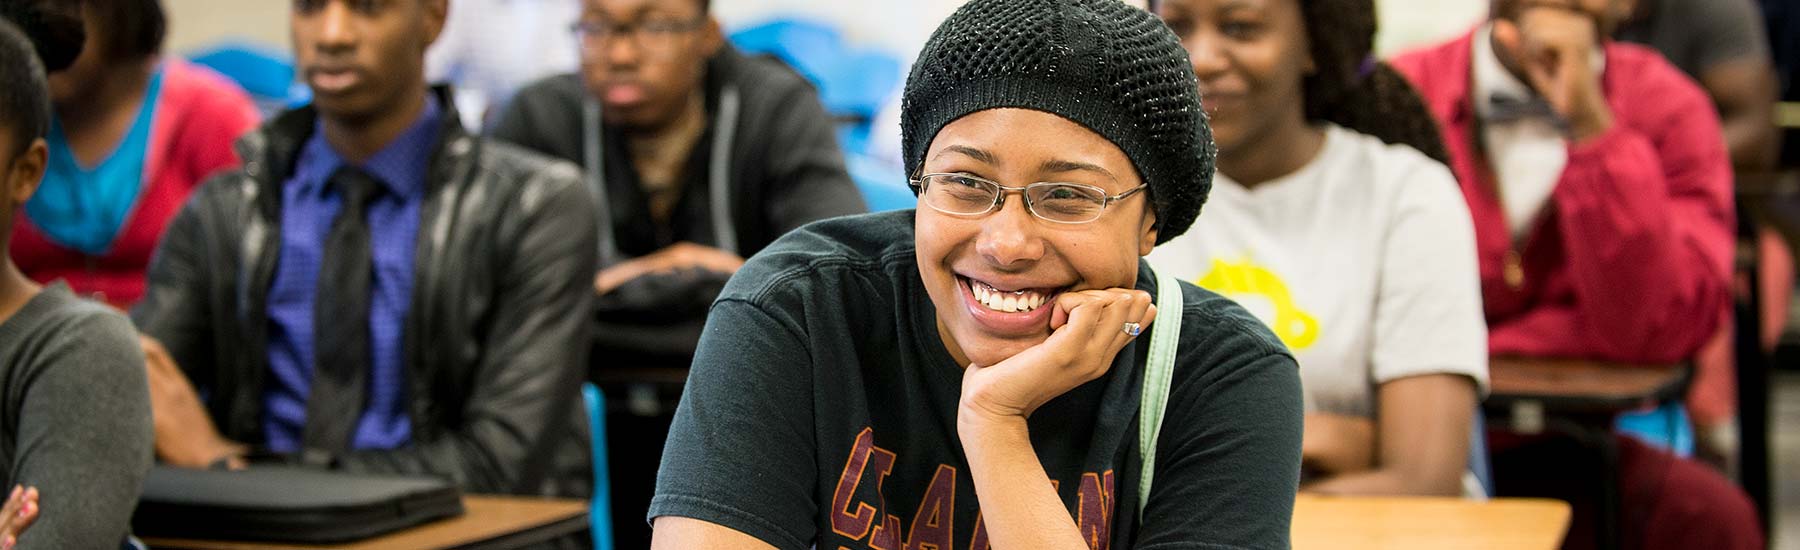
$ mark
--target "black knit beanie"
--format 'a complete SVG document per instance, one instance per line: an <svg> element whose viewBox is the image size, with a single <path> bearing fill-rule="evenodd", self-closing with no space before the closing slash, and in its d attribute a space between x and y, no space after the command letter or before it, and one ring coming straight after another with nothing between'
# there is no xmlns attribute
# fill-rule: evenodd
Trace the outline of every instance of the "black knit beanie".
<svg viewBox="0 0 1800 550"><path fill-rule="evenodd" d="M1197 216L1210 189L1216 152L1197 90L1197 81L1188 57L1178 38L1154 15L1116 0L972 0L956 11L935 32L913 66L904 91L901 121L907 174L918 175L930 143L944 126L971 113L998 108L1024 108L1053 114L1085 126L1121 148L1148 185L1149 196L1157 215L1158 245L1186 231Z"/></svg>

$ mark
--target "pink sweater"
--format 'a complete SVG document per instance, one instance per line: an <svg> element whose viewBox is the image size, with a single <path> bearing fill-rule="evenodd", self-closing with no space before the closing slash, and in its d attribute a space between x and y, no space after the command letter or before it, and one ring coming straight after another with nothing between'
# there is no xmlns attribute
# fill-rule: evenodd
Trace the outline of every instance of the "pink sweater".
<svg viewBox="0 0 1800 550"><path fill-rule="evenodd" d="M1516 252L1523 275L1520 286L1507 284L1507 257L1515 249L1488 164L1476 143L1476 116L1471 100L1471 35L1397 57L1391 63L1410 78L1439 122L1475 226L1491 353L1498 355L1557 356L1635 362L1675 362L1689 359L1714 331L1729 304L1728 285L1733 247L1732 175L1718 119L1704 91L1653 51L1633 45L1608 42L1602 86L1615 118L1613 127L1601 135L1569 147L1569 162L1556 186L1543 223L1531 231Z"/></svg>
<svg viewBox="0 0 1800 550"><path fill-rule="evenodd" d="M40 282L65 279L74 292L84 295L98 294L115 306L128 307L144 294L144 272L167 224L192 192L212 172L239 164L231 143L257 123L259 117L249 97L232 82L211 70L171 57L163 62L163 79L150 134L142 190L107 254L93 257L50 241L25 215L16 215L11 244L11 256L28 277Z"/></svg>

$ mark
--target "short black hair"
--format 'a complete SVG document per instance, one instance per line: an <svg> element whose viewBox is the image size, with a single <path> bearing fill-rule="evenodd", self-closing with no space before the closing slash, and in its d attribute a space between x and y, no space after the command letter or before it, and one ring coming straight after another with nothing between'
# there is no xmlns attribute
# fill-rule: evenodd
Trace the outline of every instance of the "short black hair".
<svg viewBox="0 0 1800 550"><path fill-rule="evenodd" d="M60 71L71 65L83 50L86 34L80 3L66 0L0 0L0 18L9 21L30 40L40 61L48 72Z"/></svg>
<svg viewBox="0 0 1800 550"><path fill-rule="evenodd" d="M159 0L83 0L101 38L99 45L105 59L112 61L125 61L142 59L160 52L167 33L166 16Z"/></svg>
<svg viewBox="0 0 1800 550"><path fill-rule="evenodd" d="M6 83L0 86L0 131L6 132L15 142L15 150L2 152L8 156L16 155L35 140L45 136L50 125L51 111L46 73L31 41L24 31L7 19L0 19L0 82Z"/></svg>

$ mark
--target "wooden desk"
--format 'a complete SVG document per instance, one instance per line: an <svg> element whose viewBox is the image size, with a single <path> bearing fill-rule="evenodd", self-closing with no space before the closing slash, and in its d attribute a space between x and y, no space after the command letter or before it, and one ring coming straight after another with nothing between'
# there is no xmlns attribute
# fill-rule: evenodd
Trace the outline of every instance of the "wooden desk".
<svg viewBox="0 0 1800 550"><path fill-rule="evenodd" d="M1487 408L1510 407L1527 403L1537 403L1550 412L1609 415L1663 402L1681 396L1690 371L1684 365L1635 365L1582 360L1534 359L1495 357L1489 363L1491 394L1486 402Z"/></svg>
<svg viewBox="0 0 1800 550"><path fill-rule="evenodd" d="M1460 549L1553 550L1559 546L1569 525L1570 509L1566 502L1542 499L1495 499L1485 502L1454 498L1404 497L1332 497L1301 494L1297 499L1291 534L1294 550L1361 550Z"/></svg>
<svg viewBox="0 0 1800 550"><path fill-rule="evenodd" d="M350 550L405 550L494 549L515 548L585 531L587 527L587 502L579 500L505 496L467 495L464 499L465 514L355 543L335 545L317 545L147 538L143 541L153 549L218 550L311 550L327 549Z"/></svg>
<svg viewBox="0 0 1800 550"><path fill-rule="evenodd" d="M1521 434L1534 434L1552 430L1573 436L1598 453L1605 472L1617 472L1618 454L1613 433L1613 423L1619 413L1678 399L1686 387L1691 370L1685 365L1639 365L1577 360L1496 357L1490 359L1490 395L1483 405L1494 425L1503 426ZM1617 475L1600 475L1598 481L1597 546L1604 550L1618 549L1620 491Z"/></svg>

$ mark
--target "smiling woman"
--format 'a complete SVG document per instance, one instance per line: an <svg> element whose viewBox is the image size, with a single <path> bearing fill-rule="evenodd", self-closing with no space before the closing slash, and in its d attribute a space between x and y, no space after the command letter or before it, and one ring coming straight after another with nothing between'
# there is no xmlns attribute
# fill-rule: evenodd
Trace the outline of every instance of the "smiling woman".
<svg viewBox="0 0 1800 550"><path fill-rule="evenodd" d="M1430 113L1400 74L1369 56L1376 29L1373 0L1164 0L1159 14L1183 38L1204 96L1234 99L1209 105L1221 150L1215 191L1208 215L1190 232L1149 255L1152 265L1248 304L1296 354L1310 402L1302 453L1310 490L1335 493L1456 495L1481 490L1465 477L1473 411L1487 380L1486 343L1473 231Z"/></svg>
<svg viewBox="0 0 1800 550"><path fill-rule="evenodd" d="M1113 0L975 0L947 20L926 46L906 87L902 137L919 209L817 222L783 238L747 262L715 304L670 436L652 505L656 548L1123 548L1168 543L1224 548L1285 547L1299 466L1300 396L1295 361L1271 334L1237 305L1183 283L1180 322L1155 325L1157 281L1141 257L1191 226L1210 187L1213 147L1191 68L1178 40L1152 15ZM1149 347L1135 343L1144 330L1178 341L1155 457L1140 456L1136 431ZM1153 483L1140 501L1140 468L1153 461Z"/></svg>

